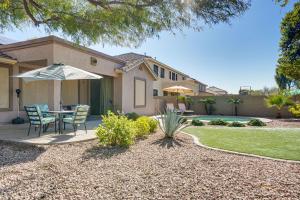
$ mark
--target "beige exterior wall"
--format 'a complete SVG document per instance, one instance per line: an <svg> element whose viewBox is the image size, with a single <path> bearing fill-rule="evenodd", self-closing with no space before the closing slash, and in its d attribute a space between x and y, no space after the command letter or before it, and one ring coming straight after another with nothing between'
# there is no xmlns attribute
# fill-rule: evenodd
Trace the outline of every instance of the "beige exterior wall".
<svg viewBox="0 0 300 200"><path fill-rule="evenodd" d="M163 89L167 87L170 87L176 85L180 85L189 88L193 90L193 91L194 92L187 95L195 96L199 95L199 83L198 83L191 79L187 77L188 76L177 71L167 68L167 67L154 62L151 62L151 60L147 60L147 61L153 71L154 69L154 65L157 65L159 68L159 72L157 80L153 82L153 89L157 89L158 91L158 96L163 96ZM177 81L171 80L169 78L169 72L174 72L179 75L177 75ZM164 68L165 70L165 77L163 78L160 77L161 68ZM185 77L185 80L183 80L183 77Z"/></svg>
<svg viewBox="0 0 300 200"><path fill-rule="evenodd" d="M122 99L122 111L126 113L129 112L135 112L139 114L147 115L151 115L155 113L155 109L153 97L153 78L147 68L142 64L142 67L137 67L123 74L122 79L122 92L123 90ZM134 79L136 78L145 79L146 81L146 106L137 108L134 105ZM145 94L140 94L143 95Z"/></svg>
<svg viewBox="0 0 300 200"><path fill-rule="evenodd" d="M77 49L71 48L59 43L54 43L53 59L54 63L61 63L69 65L94 73L102 75L104 75L116 77L117 75L115 72L115 68L119 67L121 65L117 63L101 57L90 54L86 52L80 51ZM95 66L91 64L91 57L93 57L97 59L97 63Z"/></svg>

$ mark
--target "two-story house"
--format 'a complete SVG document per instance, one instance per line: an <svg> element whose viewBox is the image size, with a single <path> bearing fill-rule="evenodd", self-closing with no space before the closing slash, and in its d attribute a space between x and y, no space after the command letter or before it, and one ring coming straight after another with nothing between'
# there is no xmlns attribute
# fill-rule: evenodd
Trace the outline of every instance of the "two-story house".
<svg viewBox="0 0 300 200"><path fill-rule="evenodd" d="M207 85L193 78L188 75L173 68L149 56L140 54L132 53L125 53L127 54L122 54L114 57L123 60L129 64L126 65L133 66L137 64L135 63L140 63L144 62L148 66L150 67L157 78L153 83L153 96L161 96L176 95L174 94L163 91L163 89L172 86L176 85L180 85L189 88L193 90L193 92L187 95L195 96L199 95L206 90Z"/></svg>

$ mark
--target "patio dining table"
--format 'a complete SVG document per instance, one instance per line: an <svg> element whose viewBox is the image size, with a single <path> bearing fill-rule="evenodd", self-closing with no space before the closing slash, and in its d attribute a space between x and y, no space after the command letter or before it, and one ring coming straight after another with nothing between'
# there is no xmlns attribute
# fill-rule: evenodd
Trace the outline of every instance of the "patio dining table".
<svg viewBox="0 0 300 200"><path fill-rule="evenodd" d="M57 115L58 115L59 123L59 134L62 134L62 125L63 115L68 114L72 114L76 111L72 110L58 110L56 111L47 111L47 113L51 113Z"/></svg>

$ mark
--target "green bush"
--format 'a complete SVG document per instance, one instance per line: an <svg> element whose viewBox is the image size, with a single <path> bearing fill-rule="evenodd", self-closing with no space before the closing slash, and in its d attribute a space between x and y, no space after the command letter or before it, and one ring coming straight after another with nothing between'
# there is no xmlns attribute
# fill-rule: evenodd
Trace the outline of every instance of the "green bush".
<svg viewBox="0 0 300 200"><path fill-rule="evenodd" d="M289 110L293 115L294 117L299 118L300 118L300 104L295 104L295 105L289 108Z"/></svg>
<svg viewBox="0 0 300 200"><path fill-rule="evenodd" d="M210 125L219 125L224 126L228 125L228 122L225 121L220 119L215 119L217 120L213 120L208 123Z"/></svg>
<svg viewBox="0 0 300 200"><path fill-rule="evenodd" d="M129 112L131 113L126 113L125 115L127 118L135 121L136 120L141 116L139 115L138 114L134 112Z"/></svg>
<svg viewBox="0 0 300 200"><path fill-rule="evenodd" d="M136 136L138 137L142 137L146 136L150 134L150 130L151 128L149 122L150 121L148 117L142 116L144 117L140 117L135 121L135 125L137 129Z"/></svg>
<svg viewBox="0 0 300 200"><path fill-rule="evenodd" d="M245 124L244 124L240 122L235 121L227 125L230 127L245 127Z"/></svg>
<svg viewBox="0 0 300 200"><path fill-rule="evenodd" d="M205 125L202 121L195 119L193 119L191 124L194 126L204 126Z"/></svg>
<svg viewBox="0 0 300 200"><path fill-rule="evenodd" d="M253 119L251 120L247 123L249 126L266 126L266 124L259 119Z"/></svg>
<svg viewBox="0 0 300 200"><path fill-rule="evenodd" d="M149 122L150 128L150 132L153 133L157 130L158 125L158 121L156 119L147 117L149 118L148 124Z"/></svg>
<svg viewBox="0 0 300 200"><path fill-rule="evenodd" d="M127 119L127 117L123 116L118 116L113 113L109 111L107 115L106 116L102 116L102 122L96 130L96 134L98 138L98 140L100 144L105 146L109 145L113 146L117 145L125 147L127 147L133 144L137 131L137 129L134 121Z"/></svg>

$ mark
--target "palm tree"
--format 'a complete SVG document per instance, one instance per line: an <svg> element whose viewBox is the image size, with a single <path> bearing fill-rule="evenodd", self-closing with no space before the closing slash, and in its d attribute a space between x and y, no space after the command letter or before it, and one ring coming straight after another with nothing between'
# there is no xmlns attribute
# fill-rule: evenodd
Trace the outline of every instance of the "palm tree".
<svg viewBox="0 0 300 200"><path fill-rule="evenodd" d="M285 95L282 93L278 93L280 94L268 96L265 100L268 107L276 107L278 111L276 116L277 118L281 118L281 111L283 107L290 106L294 105L294 103L290 98L290 96Z"/></svg>
<svg viewBox="0 0 300 200"><path fill-rule="evenodd" d="M228 99L227 102L233 105L234 105L234 111L236 117L238 114L238 105L242 103L242 100L239 98L231 97L233 98Z"/></svg>
<svg viewBox="0 0 300 200"><path fill-rule="evenodd" d="M206 113L208 114L206 115L211 115L214 110L213 104L216 104L216 99L215 99L211 97L206 97L208 98L200 99L199 102L204 104Z"/></svg>

